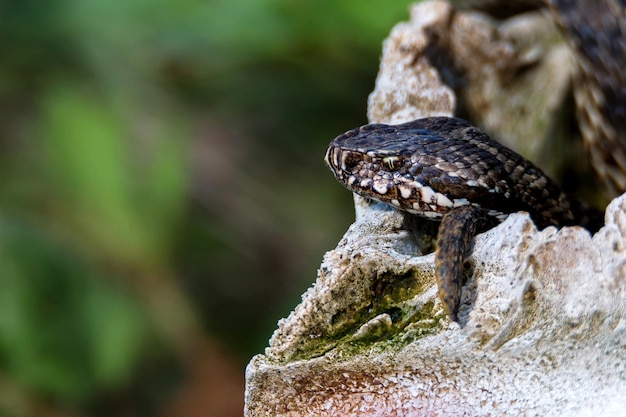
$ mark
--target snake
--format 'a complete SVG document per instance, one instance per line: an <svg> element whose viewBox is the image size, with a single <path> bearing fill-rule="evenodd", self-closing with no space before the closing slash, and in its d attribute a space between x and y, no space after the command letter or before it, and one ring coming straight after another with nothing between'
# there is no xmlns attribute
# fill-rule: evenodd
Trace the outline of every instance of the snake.
<svg viewBox="0 0 626 417"><path fill-rule="evenodd" d="M363 197L388 204L399 210L440 222L436 239L435 270L439 296L446 312L452 319L458 321L465 264L473 237L503 221L510 213L526 211L539 229L579 225L594 233L604 224L602 212L567 194L538 167L462 118L438 116L424 118L397 125L371 124L347 131L332 140L325 154L325 161L338 181L351 191ZM614 195L626 191L626 0L546 0L542 3L548 7L554 20L574 52L578 69L573 88L581 134L589 152L593 168ZM490 5L505 3L491 0L472 0ZM540 4L539 0L528 0L523 6Z"/></svg>
<svg viewBox="0 0 626 417"><path fill-rule="evenodd" d="M351 191L361 196L388 204L402 211L430 219L440 221L436 242L435 261L435 273L439 289L439 296L448 315L456 319L460 303L465 260L473 235L497 224L513 212L527 211L538 227L580 225L594 232L602 226L602 212L563 192L559 186L532 163L510 149L502 145L464 119L450 117L428 117L397 125L370 124L345 132L331 141L325 156L325 161L338 181Z"/></svg>
<svg viewBox="0 0 626 417"><path fill-rule="evenodd" d="M338 181L351 191L366 198L382 202L404 212L440 222L436 239L435 272L439 296L445 311L453 320L458 321L465 264L470 251L473 237L503 221L511 212L526 211L538 228L581 225L593 233L603 226L602 212L563 192L557 184L532 163L495 140L467 121L456 117L426 117L398 125L370 124L347 131L332 140L325 154L325 161ZM467 0L467 2L506 11L512 3L523 10L539 6L547 6L555 23L574 52L577 69L573 84L578 124L595 172L613 195L626 192L626 0L518 0L511 2L496 0Z"/></svg>

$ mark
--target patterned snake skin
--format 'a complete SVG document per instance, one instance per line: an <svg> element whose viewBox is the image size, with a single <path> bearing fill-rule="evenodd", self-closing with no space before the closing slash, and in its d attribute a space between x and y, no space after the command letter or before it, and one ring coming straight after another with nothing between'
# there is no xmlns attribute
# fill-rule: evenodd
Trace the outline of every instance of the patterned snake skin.
<svg viewBox="0 0 626 417"><path fill-rule="evenodd" d="M583 139L590 154L593 168L614 196L626 192L626 4L626 0L549 0L549 5L553 16L576 55L576 60L579 71L574 83L574 93L576 104L578 121Z"/></svg>
<svg viewBox="0 0 626 417"><path fill-rule="evenodd" d="M394 126L379 124L372 124L348 131L334 139L329 146L325 159L338 181L356 194L390 204L400 210L440 221L435 258L435 271L439 286L439 295L448 314L456 321L460 303L464 261L474 235L496 224L512 212L527 211L538 227L580 225L594 232L602 226L602 213L567 195L537 167L462 119L442 117L432 117ZM626 191L626 0L547 0L546 4L576 54L579 71L574 87L580 129L596 171L614 194ZM490 0L490 6L499 2Z"/></svg>

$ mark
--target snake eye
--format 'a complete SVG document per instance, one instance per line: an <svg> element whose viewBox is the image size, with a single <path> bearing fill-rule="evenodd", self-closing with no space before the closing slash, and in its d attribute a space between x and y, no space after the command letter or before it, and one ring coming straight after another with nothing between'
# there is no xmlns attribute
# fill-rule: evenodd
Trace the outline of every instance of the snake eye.
<svg viewBox="0 0 626 417"><path fill-rule="evenodd" d="M391 172L400 168L400 161L398 157L396 156L390 156L383 158L382 161L385 167L387 167Z"/></svg>

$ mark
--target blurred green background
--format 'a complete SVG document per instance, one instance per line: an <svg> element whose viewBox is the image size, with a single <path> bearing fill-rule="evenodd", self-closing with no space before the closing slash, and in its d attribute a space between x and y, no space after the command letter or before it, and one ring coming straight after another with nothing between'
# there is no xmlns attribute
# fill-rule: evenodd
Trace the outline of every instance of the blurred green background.
<svg viewBox="0 0 626 417"><path fill-rule="evenodd" d="M335 135L365 122L366 99L374 84L382 41L394 23L407 18L407 1L182 0L38 0L0 2L0 379L0 416L242 416L244 366L252 355L263 351L278 319L287 315L313 280L324 252L334 247L353 218L351 196L336 183L321 161L327 144Z"/></svg>

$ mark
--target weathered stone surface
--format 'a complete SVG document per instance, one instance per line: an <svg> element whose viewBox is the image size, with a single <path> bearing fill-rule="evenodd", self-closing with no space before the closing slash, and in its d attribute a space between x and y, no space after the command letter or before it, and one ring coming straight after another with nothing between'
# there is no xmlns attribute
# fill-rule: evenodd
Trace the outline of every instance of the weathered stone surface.
<svg viewBox="0 0 626 417"><path fill-rule="evenodd" d="M371 93L368 103L368 117L370 122L394 124L431 116L452 116L456 107L456 100L454 92L444 81L440 73L433 65L428 55L429 48L432 44L433 33L445 32L454 10L447 2L435 1L412 8L412 21L397 24L383 44L383 54L375 90Z"/></svg>
<svg viewBox="0 0 626 417"><path fill-rule="evenodd" d="M607 210L607 225L593 237L581 227L537 231L526 214L512 214L503 224L477 237L472 257L473 273L465 287L459 325L446 319L436 294L431 255L413 256L425 244L407 229L414 228L403 215L379 205L370 209L351 227L337 249L326 254L317 282L303 297L303 302L280 324L265 354L254 357L247 369L246 416L375 416L526 415L559 416L566 415L615 416L626 409L626 196L616 199Z"/></svg>
<svg viewBox="0 0 626 417"><path fill-rule="evenodd" d="M571 416L610 416L626 414L626 195L615 199L607 209L605 226L593 236L578 227L538 231L525 213L513 214L499 226L476 237L457 323L447 319L437 295L432 252L437 224L355 197L356 219L336 248L325 255L317 279L288 318L281 320L264 354L253 358L246 371L246 416ZM443 39L449 24L460 17L445 2L428 2L412 8L412 22L398 25L387 40L376 89L370 98L369 115L372 121L395 123L434 114L452 115L456 107L455 97L427 55L430 36ZM482 38L488 48L490 35Z"/></svg>

